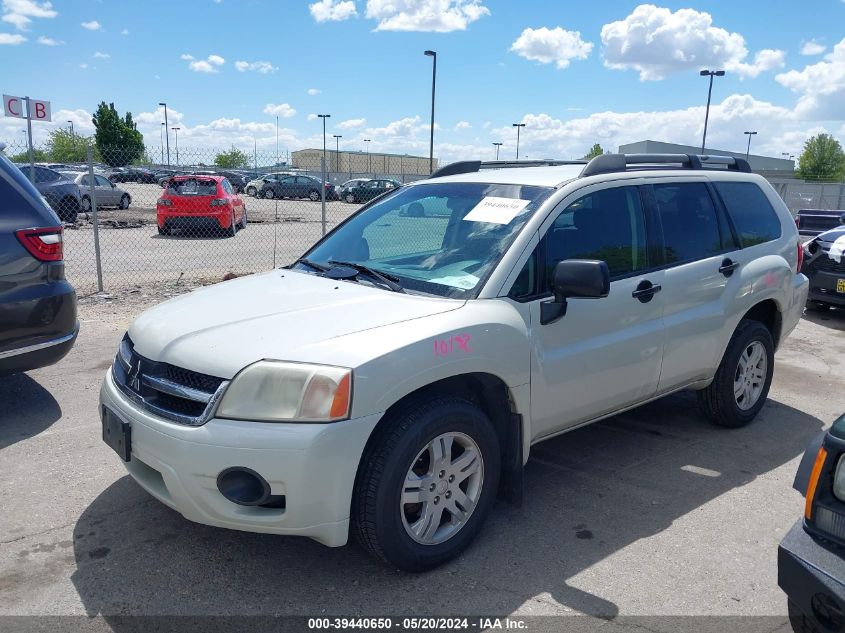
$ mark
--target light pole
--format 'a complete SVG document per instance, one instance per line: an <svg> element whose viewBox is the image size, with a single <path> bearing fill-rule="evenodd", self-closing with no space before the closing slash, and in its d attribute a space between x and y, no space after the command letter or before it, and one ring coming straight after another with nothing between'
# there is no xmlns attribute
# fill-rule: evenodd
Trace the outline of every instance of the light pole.
<svg viewBox="0 0 845 633"><path fill-rule="evenodd" d="M164 165L164 137L166 124L163 122L161 122L160 127L160 140L161 160L161 164Z"/></svg>
<svg viewBox="0 0 845 633"><path fill-rule="evenodd" d="M322 169L321 205L321 212L322 234L325 235L326 231L326 216L325 201L326 179L326 119L330 118L331 114L318 114L317 116L322 119L323 133L323 146Z"/></svg>
<svg viewBox="0 0 845 633"><path fill-rule="evenodd" d="M701 153L704 154L705 150L706 138L709 116L709 112L711 100L713 81L713 76L718 76L720 77L725 75L725 70L720 70L712 71L708 69L704 69L700 71L700 76L709 76L709 85L707 102L703 135Z"/></svg>
<svg viewBox="0 0 845 633"><path fill-rule="evenodd" d="M340 173L339 151L339 139L342 138L342 135L333 135L336 141L336 159L335 170Z"/></svg>
<svg viewBox="0 0 845 633"><path fill-rule="evenodd" d="M72 138L74 135L74 128L73 121L71 120L66 121L70 124L70 131Z"/></svg>
<svg viewBox="0 0 845 633"><path fill-rule="evenodd" d="M279 118L277 114L276 119L276 159L275 161L277 168L279 163Z"/></svg>
<svg viewBox="0 0 845 633"><path fill-rule="evenodd" d="M436 77L437 53L432 50L423 51L425 56L429 56L433 58L432 77L431 104L430 142L430 154L429 169L430 173L433 173L433 145L434 133L435 111L435 97Z"/></svg>
<svg viewBox="0 0 845 633"><path fill-rule="evenodd" d="M520 129L527 124L521 123L513 123L512 126L517 128L517 132L516 153L516 160L519 160L519 151L520 133Z"/></svg>
<svg viewBox="0 0 845 633"><path fill-rule="evenodd" d="M175 134L175 141L176 157L177 169L179 166L179 161L178 138L178 131L182 128L178 127L173 127L170 129L174 130Z"/></svg>
<svg viewBox="0 0 845 633"><path fill-rule="evenodd" d="M750 145L752 136L757 134L757 131L745 131L744 134L748 136L748 141L746 157L746 161L750 160L749 159L750 151Z"/></svg>
<svg viewBox="0 0 845 633"><path fill-rule="evenodd" d="M499 161L499 151L500 147L504 144L501 142L493 142L492 145L495 146L495 150L496 156L495 160Z"/></svg>
<svg viewBox="0 0 845 633"><path fill-rule="evenodd" d="M164 107L165 121L164 123L167 147L167 163L168 169L170 166L169 140L169 132L167 110L167 104L164 102L160 102L159 105Z"/></svg>
<svg viewBox="0 0 845 633"><path fill-rule="evenodd" d="M369 144L371 141L371 139L363 139L364 143L366 143L367 162L368 168L367 167L368 174L371 170L370 163L370 157Z"/></svg>

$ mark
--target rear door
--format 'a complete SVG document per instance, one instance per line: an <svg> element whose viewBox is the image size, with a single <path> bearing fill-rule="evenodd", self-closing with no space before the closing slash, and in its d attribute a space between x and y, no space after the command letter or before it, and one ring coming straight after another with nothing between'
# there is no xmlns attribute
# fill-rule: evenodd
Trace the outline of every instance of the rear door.
<svg viewBox="0 0 845 633"><path fill-rule="evenodd" d="M666 265L663 291L666 338L662 371L658 391L670 391L693 381L707 379L718 364L725 343L723 334L729 297L740 295L741 276L737 269L743 263L735 238L711 185L705 179L677 181L668 179L648 186L649 199L661 230L663 252Z"/></svg>

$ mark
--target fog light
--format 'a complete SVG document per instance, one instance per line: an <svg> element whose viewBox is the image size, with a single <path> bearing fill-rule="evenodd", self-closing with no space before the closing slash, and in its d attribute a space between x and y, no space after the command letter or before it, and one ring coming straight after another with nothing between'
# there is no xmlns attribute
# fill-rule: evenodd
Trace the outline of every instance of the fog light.
<svg viewBox="0 0 845 633"><path fill-rule="evenodd" d="M239 505L252 506L260 505L267 502L270 498L270 487L267 481L256 472L244 467L232 467L223 471L218 475L217 482L218 489L225 498Z"/></svg>

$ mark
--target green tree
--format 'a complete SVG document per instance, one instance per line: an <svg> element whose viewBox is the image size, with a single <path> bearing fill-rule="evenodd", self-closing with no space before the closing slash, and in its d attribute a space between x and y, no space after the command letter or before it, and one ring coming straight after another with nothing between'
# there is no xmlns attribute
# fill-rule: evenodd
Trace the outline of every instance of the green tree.
<svg viewBox="0 0 845 633"><path fill-rule="evenodd" d="M33 162L49 162L50 158L49 154L43 150L34 147L33 152ZM8 159L15 163L29 163L29 155L27 149L17 154L10 156Z"/></svg>
<svg viewBox="0 0 845 633"><path fill-rule="evenodd" d="M120 117L113 104L107 104L101 101L92 120L96 130L95 135L95 144L104 162L111 166L125 166L141 158L145 151L142 134L136 130L131 113L127 112L124 117Z"/></svg>
<svg viewBox="0 0 845 633"><path fill-rule="evenodd" d="M93 142L92 138L73 133L66 129L60 128L49 131L49 137L46 145L48 154L53 162L68 163L83 163L87 161L87 146ZM100 161L99 154L96 147L94 149L94 161Z"/></svg>
<svg viewBox="0 0 845 633"><path fill-rule="evenodd" d="M249 159L246 154L233 146L230 151L218 153L214 160L214 165L223 168L241 168L248 167L249 163Z"/></svg>
<svg viewBox="0 0 845 633"><path fill-rule="evenodd" d="M822 133L812 137L805 142L804 149L799 159L799 164L796 174L801 178L807 180L826 180L839 181L845 179L845 154L838 140L828 134Z"/></svg>
<svg viewBox="0 0 845 633"><path fill-rule="evenodd" d="M590 150L584 157L585 160L589 160L605 153L604 149L603 149L599 143L595 143Z"/></svg>

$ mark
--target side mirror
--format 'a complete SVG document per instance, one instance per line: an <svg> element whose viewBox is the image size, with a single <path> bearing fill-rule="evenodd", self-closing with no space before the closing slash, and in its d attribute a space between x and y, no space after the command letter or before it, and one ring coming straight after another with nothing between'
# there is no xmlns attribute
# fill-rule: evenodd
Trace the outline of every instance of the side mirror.
<svg viewBox="0 0 845 633"><path fill-rule="evenodd" d="M573 260L559 261L554 269L552 282L554 297L552 301L541 303L541 324L547 324L558 320L566 314L567 298L602 298L608 296L610 287L610 276L608 266L604 261L594 260Z"/></svg>

